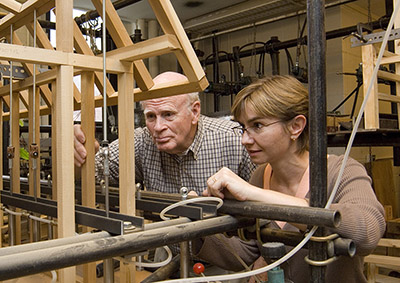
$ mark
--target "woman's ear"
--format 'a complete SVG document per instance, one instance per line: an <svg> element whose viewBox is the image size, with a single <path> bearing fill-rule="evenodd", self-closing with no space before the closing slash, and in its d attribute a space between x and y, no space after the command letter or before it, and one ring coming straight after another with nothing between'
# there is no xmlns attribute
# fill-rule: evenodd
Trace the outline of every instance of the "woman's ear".
<svg viewBox="0 0 400 283"><path fill-rule="evenodd" d="M294 118L293 118L289 125L289 131L291 135L291 139L294 140L298 138L303 131L306 125L307 121L306 117L303 115L298 115Z"/></svg>

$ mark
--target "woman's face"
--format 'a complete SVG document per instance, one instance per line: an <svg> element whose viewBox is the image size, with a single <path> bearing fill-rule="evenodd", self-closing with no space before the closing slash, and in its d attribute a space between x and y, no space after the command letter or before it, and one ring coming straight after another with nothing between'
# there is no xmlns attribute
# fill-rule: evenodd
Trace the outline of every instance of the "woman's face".
<svg viewBox="0 0 400 283"><path fill-rule="evenodd" d="M285 157L288 153L290 142L290 135L286 127L286 122L279 121L279 119L270 117L260 117L251 109L247 108L241 115L237 121L245 128L242 138L242 143L247 150L252 160L255 164L272 163Z"/></svg>

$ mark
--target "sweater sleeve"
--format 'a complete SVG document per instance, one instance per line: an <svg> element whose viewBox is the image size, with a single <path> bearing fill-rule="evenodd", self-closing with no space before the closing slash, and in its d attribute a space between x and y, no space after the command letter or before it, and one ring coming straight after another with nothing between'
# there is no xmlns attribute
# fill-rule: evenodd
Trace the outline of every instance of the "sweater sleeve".
<svg viewBox="0 0 400 283"><path fill-rule="evenodd" d="M371 181L363 165L353 159L348 160L335 197L333 202L330 208L340 211L341 217L341 222L338 228L332 230L343 237L352 239L356 243L357 254L362 255L367 255L375 248L379 240L383 235L385 230L384 209L380 202L378 201L372 188ZM329 192L331 192L336 181L343 160L343 156L330 156L328 166L328 183Z"/></svg>
<svg viewBox="0 0 400 283"><path fill-rule="evenodd" d="M228 238L221 234L216 235L208 236L203 239L198 239L192 242L192 250L195 256L210 263L226 270L236 271L240 271L245 269L242 263L238 260L237 256L239 256L247 266L251 265L260 255L256 240L244 241L237 237Z"/></svg>

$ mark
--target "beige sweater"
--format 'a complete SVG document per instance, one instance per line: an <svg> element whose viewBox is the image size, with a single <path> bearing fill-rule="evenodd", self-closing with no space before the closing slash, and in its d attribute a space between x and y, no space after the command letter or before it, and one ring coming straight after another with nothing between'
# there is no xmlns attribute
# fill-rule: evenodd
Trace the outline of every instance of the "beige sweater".
<svg viewBox="0 0 400 283"><path fill-rule="evenodd" d="M340 282L353 283L367 282L363 272L363 256L369 254L374 249L385 230L384 209L377 199L371 186L371 180L362 164L349 158L337 192L333 202L330 208L339 211L341 215L341 223L339 227L327 232L338 233L341 237L351 239L355 242L357 251L353 258L343 256L326 267L326 282ZM221 242L214 235L192 243L194 251L198 257L222 268L237 271L245 269ZM309 265L304 261L304 257L308 254L307 250L303 249L281 266L285 271L285 277L296 283L301 282L309 282ZM226 239L240 257L250 266L260 255L258 244L255 240L245 242L236 237ZM328 159L328 197L332 190L339 172L343 157L330 155ZM252 176L250 183L262 188L265 164L256 169ZM287 250L293 248L287 245ZM278 227L273 221L274 228Z"/></svg>

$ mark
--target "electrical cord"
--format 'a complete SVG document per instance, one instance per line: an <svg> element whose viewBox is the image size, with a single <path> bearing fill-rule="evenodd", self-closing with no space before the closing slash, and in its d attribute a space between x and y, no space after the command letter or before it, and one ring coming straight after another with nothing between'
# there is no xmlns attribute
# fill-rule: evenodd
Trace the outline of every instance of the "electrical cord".
<svg viewBox="0 0 400 283"><path fill-rule="evenodd" d="M219 198L215 197L200 197L196 198L192 198L180 201L176 203L170 205L163 209L160 213L160 218L163 220L170 220L170 218L166 217L165 214L172 209L186 204L199 202L214 201L218 202L217 209L219 209L223 204L223 200Z"/></svg>
<svg viewBox="0 0 400 283"><path fill-rule="evenodd" d="M166 259L160 262L141 262L137 261L135 262L136 266L143 268L158 268L163 266L167 264L171 261L172 257L172 253L169 247L167 246L163 246L163 247L167 252L168 255Z"/></svg>

